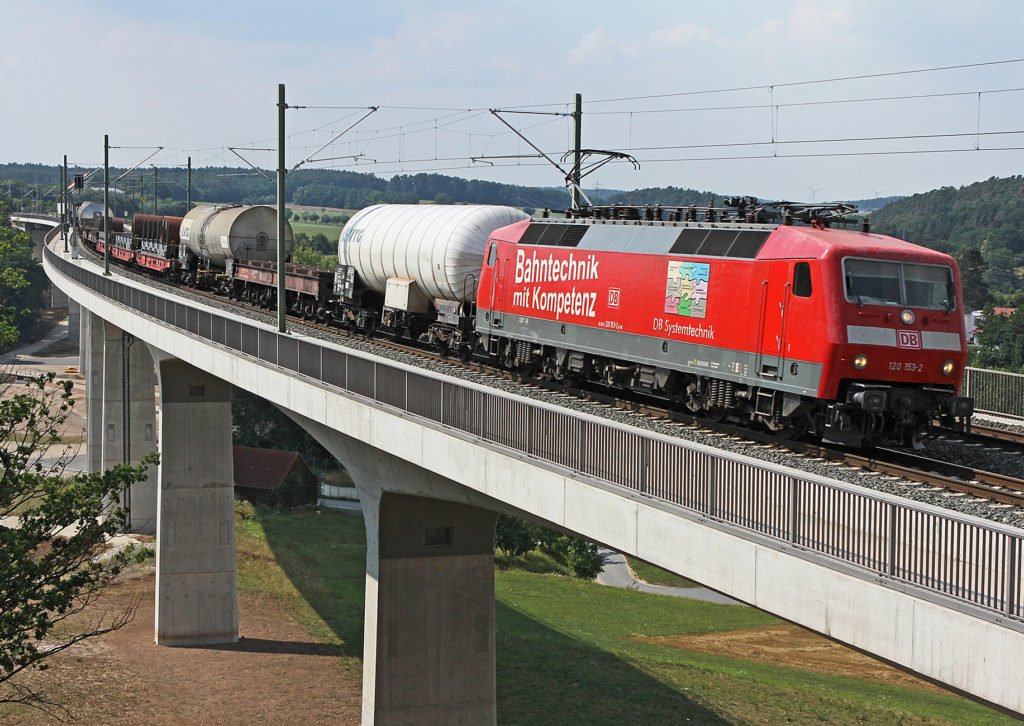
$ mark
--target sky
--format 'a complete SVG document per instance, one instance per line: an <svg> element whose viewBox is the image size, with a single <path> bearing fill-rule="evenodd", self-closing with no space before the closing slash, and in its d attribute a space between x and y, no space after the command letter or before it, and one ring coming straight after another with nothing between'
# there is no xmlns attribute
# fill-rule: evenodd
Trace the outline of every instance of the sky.
<svg viewBox="0 0 1024 726"><path fill-rule="evenodd" d="M109 134L111 166L215 166L276 168L278 83L286 87L286 125L287 167L344 169L379 174L434 172L505 183L561 187L570 163L561 158L571 147L573 98L582 94L582 147L630 154L598 168L586 177L583 186L622 189L674 186L774 199L825 201L911 194L1022 173L1024 151L1024 4L1014 0L976 0L970 3L862 0L699 3L680 0L551 2L306 0L300 3L218 0L168 3L0 0L0 162L58 163L66 153L72 165L101 166L104 134Z"/></svg>

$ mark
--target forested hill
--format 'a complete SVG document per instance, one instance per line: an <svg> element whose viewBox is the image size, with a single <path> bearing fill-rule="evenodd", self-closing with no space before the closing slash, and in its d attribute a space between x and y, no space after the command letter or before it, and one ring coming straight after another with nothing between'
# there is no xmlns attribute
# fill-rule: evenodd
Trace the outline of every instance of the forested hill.
<svg viewBox="0 0 1024 726"><path fill-rule="evenodd" d="M901 237L932 248L951 253L963 246L978 248L985 253L1004 248L1017 256L1024 252L1024 177L1018 175L1006 178L993 178L958 188L944 187L926 193L913 195L887 205L871 215L873 231Z"/></svg>
<svg viewBox="0 0 1024 726"><path fill-rule="evenodd" d="M607 203L612 204L679 206L694 204L700 206L706 206L716 200L720 203L723 197L714 193L687 188L669 187L645 188L632 191L621 192L608 198Z"/></svg>
<svg viewBox="0 0 1024 726"><path fill-rule="evenodd" d="M945 187L899 200L871 214L872 231L888 234L955 255L960 263L965 296L969 303L979 307L986 302L1015 306L1022 301L1024 261L1024 177L993 178L958 188Z"/></svg>
<svg viewBox="0 0 1024 726"><path fill-rule="evenodd" d="M324 169L300 169L288 174L286 180L286 201L291 204L356 209L377 203L416 203L423 200L445 203L454 202L507 205L521 207L564 209L569 205L569 194L563 187L537 188L432 174L399 175L386 179L370 174ZM192 171L192 200L222 203L271 204L276 202L275 173L260 173L250 169L219 167L202 167ZM148 168L130 173L113 185L119 190L112 204L117 213L140 211L144 195L147 209L152 208L155 177L160 209L164 214L183 214L186 188L186 169L162 167L155 172ZM14 201L44 199L52 206L56 196L57 167L37 164L0 164L0 177ZM89 186L102 188L102 172L89 178ZM125 170L111 167L110 178L117 179ZM70 169L70 174L87 173L92 169Z"/></svg>
<svg viewBox="0 0 1024 726"><path fill-rule="evenodd" d="M664 187L639 189L634 191L620 192L610 196L606 203L614 203L640 205L684 206L691 205L703 206L713 203L720 205L727 195L706 191L701 191L689 188L670 187ZM860 211L869 212L903 198L896 196L890 196L870 199L854 200L835 200L851 203L857 206ZM789 201L808 201L804 199L795 199Z"/></svg>

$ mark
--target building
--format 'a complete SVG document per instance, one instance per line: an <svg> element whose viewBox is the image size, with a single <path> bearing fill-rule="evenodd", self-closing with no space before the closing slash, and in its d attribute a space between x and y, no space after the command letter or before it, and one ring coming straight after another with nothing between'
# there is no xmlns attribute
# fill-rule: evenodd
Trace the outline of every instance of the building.
<svg viewBox="0 0 1024 726"><path fill-rule="evenodd" d="M318 480L299 453L283 451L236 446L233 449L234 471L234 485L236 496L250 501L291 506L315 502ZM294 478L286 483L289 474L295 474Z"/></svg>

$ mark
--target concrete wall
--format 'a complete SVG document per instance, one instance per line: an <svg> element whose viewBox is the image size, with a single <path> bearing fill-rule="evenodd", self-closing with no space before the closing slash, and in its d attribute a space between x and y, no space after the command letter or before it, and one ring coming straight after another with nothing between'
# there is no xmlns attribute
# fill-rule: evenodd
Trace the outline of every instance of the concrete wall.
<svg viewBox="0 0 1024 726"><path fill-rule="evenodd" d="M182 361L161 356L158 366L160 393L159 449L160 453L157 536L155 641L162 645L198 645L237 642L238 635L231 427L230 385Z"/></svg>

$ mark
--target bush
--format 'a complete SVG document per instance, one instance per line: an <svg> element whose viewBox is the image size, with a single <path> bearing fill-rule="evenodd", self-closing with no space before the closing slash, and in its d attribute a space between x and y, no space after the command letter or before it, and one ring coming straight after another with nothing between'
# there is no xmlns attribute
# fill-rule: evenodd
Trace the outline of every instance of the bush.
<svg viewBox="0 0 1024 726"><path fill-rule="evenodd" d="M570 536L564 535L559 538L561 547L567 566L575 577L592 580L601 572L603 563L602 558L598 552L598 544Z"/></svg>
<svg viewBox="0 0 1024 726"><path fill-rule="evenodd" d="M511 516L500 515L497 521L494 540L495 548L503 551L508 557L516 557L524 554L534 549L537 544L535 537L535 526Z"/></svg>
<svg viewBox="0 0 1024 726"><path fill-rule="evenodd" d="M602 569L603 561L599 554L597 544L569 535L560 534L552 530L501 514L497 522L495 532L495 549L504 552L506 557L519 557L539 547L548 552L557 560L564 562L565 568L575 577L593 580Z"/></svg>

